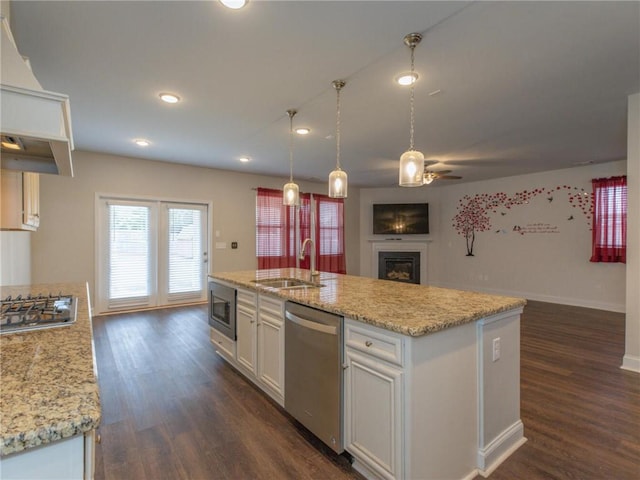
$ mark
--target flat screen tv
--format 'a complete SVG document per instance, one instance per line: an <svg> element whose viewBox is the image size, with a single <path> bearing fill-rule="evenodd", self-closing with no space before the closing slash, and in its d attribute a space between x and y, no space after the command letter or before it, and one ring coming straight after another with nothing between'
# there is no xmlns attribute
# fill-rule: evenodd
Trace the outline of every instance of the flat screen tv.
<svg viewBox="0 0 640 480"><path fill-rule="evenodd" d="M373 204L373 234L411 235L414 234L429 234L429 224L428 203L412 203L410 204Z"/></svg>

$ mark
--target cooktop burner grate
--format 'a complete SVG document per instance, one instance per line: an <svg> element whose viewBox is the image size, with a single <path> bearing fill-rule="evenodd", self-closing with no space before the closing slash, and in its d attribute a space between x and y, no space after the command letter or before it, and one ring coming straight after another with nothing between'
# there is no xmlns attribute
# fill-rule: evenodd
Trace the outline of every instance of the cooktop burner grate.
<svg viewBox="0 0 640 480"><path fill-rule="evenodd" d="M9 296L0 301L0 334L14 332L72 325L76 321L77 299L71 295L55 294L44 295L40 294L36 296L29 295L25 296L19 295L15 298Z"/></svg>

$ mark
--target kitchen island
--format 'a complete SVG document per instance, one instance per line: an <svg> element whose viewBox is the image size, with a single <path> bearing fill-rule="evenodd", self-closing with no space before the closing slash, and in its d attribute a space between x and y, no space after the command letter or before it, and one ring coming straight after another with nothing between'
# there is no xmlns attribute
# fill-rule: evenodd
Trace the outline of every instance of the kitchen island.
<svg viewBox="0 0 640 480"><path fill-rule="evenodd" d="M487 476L507 457L526 441L520 416L519 351L520 314L527 301L523 299L344 275L323 273L312 279L309 271L294 269L214 273L211 279L238 288L238 323L237 342L229 342L212 331L212 341L224 357L281 404L284 378L279 376L274 351L285 344L276 335L283 335L283 321L274 321L277 304L284 313L284 301L291 301L344 316L343 350L344 386L343 432L345 449L354 457L354 467L368 478L472 479L478 474ZM269 287L265 280L274 278L299 279L321 285L291 289ZM261 321L262 304L270 304L266 322ZM268 333L269 342L261 342L261 328ZM286 352L280 351L280 363L286 362ZM258 340L246 341L253 334Z"/></svg>
<svg viewBox="0 0 640 480"><path fill-rule="evenodd" d="M2 478L15 478L18 471L20 478L93 478L93 451L95 432L102 418L94 353L88 289L87 284L49 284L8 287L0 287L0 297L34 294L62 293L77 296L77 314L75 323L67 326L23 332L7 333L0 336L0 470Z"/></svg>

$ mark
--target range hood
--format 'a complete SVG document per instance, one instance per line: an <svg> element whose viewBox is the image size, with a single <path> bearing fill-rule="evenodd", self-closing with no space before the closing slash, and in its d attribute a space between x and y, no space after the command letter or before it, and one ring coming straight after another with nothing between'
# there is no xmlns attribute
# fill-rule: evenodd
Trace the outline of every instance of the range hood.
<svg viewBox="0 0 640 480"><path fill-rule="evenodd" d="M73 176L71 153L73 146L70 115L69 99L66 95L45 91L35 77L28 62L19 54L6 18L1 16L2 31L1 46L0 94L1 165L2 169L34 172Z"/></svg>

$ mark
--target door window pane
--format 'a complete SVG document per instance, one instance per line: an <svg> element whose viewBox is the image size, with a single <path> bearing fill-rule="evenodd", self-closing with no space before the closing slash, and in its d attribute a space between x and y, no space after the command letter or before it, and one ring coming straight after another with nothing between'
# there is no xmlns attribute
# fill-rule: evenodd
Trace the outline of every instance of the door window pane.
<svg viewBox="0 0 640 480"><path fill-rule="evenodd" d="M202 241L203 235L201 217L202 213L200 209L170 208L168 210L168 219L169 231L168 294L195 292L202 290L203 274L203 248Z"/></svg>
<svg viewBox="0 0 640 480"><path fill-rule="evenodd" d="M111 204L109 208L109 300L118 300L148 297L150 293L150 277L149 220L150 210L147 206L117 205Z"/></svg>

